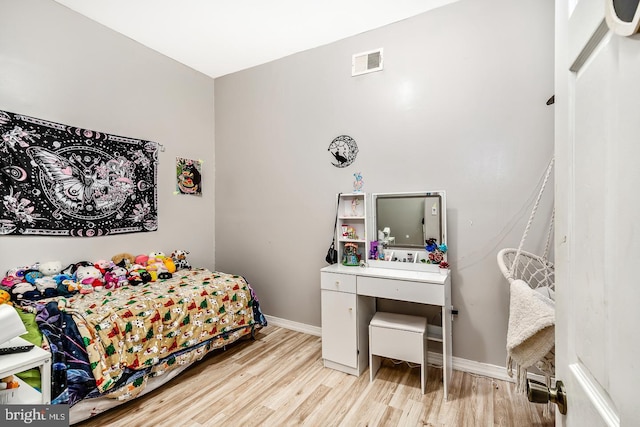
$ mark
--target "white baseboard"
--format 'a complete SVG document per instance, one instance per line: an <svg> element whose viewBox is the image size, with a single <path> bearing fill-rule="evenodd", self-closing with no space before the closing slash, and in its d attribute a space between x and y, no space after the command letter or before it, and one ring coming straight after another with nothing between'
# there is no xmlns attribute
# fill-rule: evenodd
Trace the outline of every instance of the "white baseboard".
<svg viewBox="0 0 640 427"><path fill-rule="evenodd" d="M509 377L506 367L480 362L470 360L457 357L453 357L453 369L477 375L485 376L499 380L511 382L515 382L515 378ZM321 336L321 328L268 315L265 316L269 324L280 327L316 336ZM433 352L428 352L428 363L438 366L442 366L442 354ZM528 378L543 382L545 381L544 377L540 375L529 373Z"/></svg>
<svg viewBox="0 0 640 427"><path fill-rule="evenodd" d="M316 336L321 336L321 328L314 326L292 321L276 317L275 316L265 315L268 323L269 324L304 333Z"/></svg>

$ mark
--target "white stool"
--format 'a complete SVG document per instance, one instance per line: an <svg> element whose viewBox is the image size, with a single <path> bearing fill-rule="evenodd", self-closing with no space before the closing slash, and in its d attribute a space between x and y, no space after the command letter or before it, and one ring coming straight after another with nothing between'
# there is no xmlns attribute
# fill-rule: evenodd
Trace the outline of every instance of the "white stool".
<svg viewBox="0 0 640 427"><path fill-rule="evenodd" d="M369 351L370 381L372 382L380 366L381 357L396 359L421 364L421 386L422 394L425 394L427 373L427 319L422 317L391 313L383 312L376 312L369 325Z"/></svg>

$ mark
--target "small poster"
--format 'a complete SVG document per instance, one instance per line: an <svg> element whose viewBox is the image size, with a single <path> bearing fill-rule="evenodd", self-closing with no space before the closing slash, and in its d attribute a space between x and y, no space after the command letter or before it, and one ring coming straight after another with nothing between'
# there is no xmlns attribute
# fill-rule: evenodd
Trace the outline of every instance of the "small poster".
<svg viewBox="0 0 640 427"><path fill-rule="evenodd" d="M176 190L178 194L202 195L201 177L202 160L194 160L177 157L176 160L176 177L177 175Z"/></svg>

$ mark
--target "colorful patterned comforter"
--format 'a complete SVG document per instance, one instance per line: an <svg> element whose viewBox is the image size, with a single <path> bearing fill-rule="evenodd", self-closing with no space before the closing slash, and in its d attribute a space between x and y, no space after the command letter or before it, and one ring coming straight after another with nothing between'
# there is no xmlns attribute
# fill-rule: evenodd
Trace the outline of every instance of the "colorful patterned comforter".
<svg viewBox="0 0 640 427"><path fill-rule="evenodd" d="M64 359L64 363L54 364L54 402L73 404L81 398L106 395L123 400L135 397L142 391L147 379L203 357L210 350L221 347L267 324L252 289L242 277L203 269L177 271L173 278L150 283L136 287L129 286L114 290L74 296L65 301L51 302L40 305L38 319L40 327L50 343L55 362ZM62 364L67 366L67 378L60 378L59 370ZM66 380L66 386L58 384Z"/></svg>

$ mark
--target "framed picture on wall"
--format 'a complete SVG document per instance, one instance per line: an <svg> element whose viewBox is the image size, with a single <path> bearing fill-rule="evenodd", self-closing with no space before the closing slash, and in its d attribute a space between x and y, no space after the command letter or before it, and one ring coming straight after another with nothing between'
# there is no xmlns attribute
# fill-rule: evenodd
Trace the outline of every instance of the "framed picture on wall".
<svg viewBox="0 0 640 427"><path fill-rule="evenodd" d="M178 194L202 195L201 171L202 165L202 160L195 160L178 157L176 159L176 190Z"/></svg>

